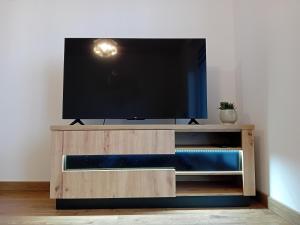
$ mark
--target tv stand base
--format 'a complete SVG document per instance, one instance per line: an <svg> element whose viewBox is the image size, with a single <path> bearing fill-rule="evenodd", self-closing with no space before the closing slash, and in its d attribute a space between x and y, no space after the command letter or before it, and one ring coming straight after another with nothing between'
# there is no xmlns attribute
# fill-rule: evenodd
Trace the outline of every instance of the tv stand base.
<svg viewBox="0 0 300 225"><path fill-rule="evenodd" d="M246 196L182 196L184 197L150 198L117 198L95 199L56 199L56 209L104 209L111 208L109 209L120 208L202 208L225 207L245 207L249 206L251 202L251 198Z"/></svg>

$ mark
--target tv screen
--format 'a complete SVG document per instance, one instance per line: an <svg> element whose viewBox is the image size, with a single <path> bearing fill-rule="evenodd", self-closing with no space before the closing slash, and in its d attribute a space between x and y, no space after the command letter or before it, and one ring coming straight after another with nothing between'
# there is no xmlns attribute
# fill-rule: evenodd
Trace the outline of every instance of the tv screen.
<svg viewBox="0 0 300 225"><path fill-rule="evenodd" d="M157 39L83 38L65 38L64 68L63 119L154 119L177 118L207 118L207 93L206 70L206 44L205 39Z"/></svg>

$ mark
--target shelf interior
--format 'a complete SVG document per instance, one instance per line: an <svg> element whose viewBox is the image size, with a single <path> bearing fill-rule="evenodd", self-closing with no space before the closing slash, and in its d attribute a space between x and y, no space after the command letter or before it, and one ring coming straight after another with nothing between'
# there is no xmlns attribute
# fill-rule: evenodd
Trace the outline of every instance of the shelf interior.
<svg viewBox="0 0 300 225"><path fill-rule="evenodd" d="M198 146L198 147L202 146L205 147L207 146L219 148L239 148L242 146L241 137L241 132L187 132L189 133L183 132L176 132L175 135L175 143L176 147L189 146L193 147L194 146Z"/></svg>
<svg viewBox="0 0 300 225"><path fill-rule="evenodd" d="M230 175L228 176L233 175L242 175L243 173L243 171L176 171L176 176L190 176L207 175Z"/></svg>
<svg viewBox="0 0 300 225"><path fill-rule="evenodd" d="M176 196L226 196L239 195L243 195L243 188L239 185L231 183L218 182L200 181L179 181L177 182L176 183Z"/></svg>
<svg viewBox="0 0 300 225"><path fill-rule="evenodd" d="M212 177L211 174L204 174L200 175L199 175L189 176L191 175L176 176L176 195L179 196L224 196L243 195L242 175L234 174L220 175L222 174L216 174Z"/></svg>

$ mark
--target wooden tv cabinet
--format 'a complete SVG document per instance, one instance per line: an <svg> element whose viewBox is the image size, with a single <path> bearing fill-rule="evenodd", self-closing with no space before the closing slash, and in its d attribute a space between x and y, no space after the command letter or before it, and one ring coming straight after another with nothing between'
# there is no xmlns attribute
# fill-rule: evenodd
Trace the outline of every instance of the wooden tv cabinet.
<svg viewBox="0 0 300 225"><path fill-rule="evenodd" d="M103 199L107 201L115 199L146 199L165 199L172 200L180 197L221 196L254 196L256 191L255 182L254 147L254 125L72 125L65 126L51 126L52 138L52 159L50 189L50 198L59 200L88 199ZM140 166L128 168L124 165L117 168L103 168L96 163L96 168L72 168L66 164L71 161L72 157L84 164L91 157L93 162L100 157L100 159L107 157L119 157L150 156L157 160L167 157L173 157L177 154L183 154L191 152L196 154L202 151L206 154L213 154L231 152L240 155L239 169L231 170L178 170L172 166ZM212 156L219 161L224 163L223 156ZM213 161L215 168L218 168L218 161ZM209 166L210 162L203 162Z"/></svg>

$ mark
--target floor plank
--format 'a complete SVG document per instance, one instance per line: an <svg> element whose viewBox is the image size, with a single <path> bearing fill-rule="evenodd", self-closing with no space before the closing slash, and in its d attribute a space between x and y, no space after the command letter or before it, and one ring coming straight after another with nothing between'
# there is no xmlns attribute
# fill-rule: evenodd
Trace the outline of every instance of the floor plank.
<svg viewBox="0 0 300 225"><path fill-rule="evenodd" d="M17 192L11 191L0 191L0 225L17 224L29 225L46 224L54 224L61 225L72 224L76 225L79 224L108 225L112 224L121 225L156 225L160 224L167 225L197 225L230 225L238 225L242 224L249 225L289 225L283 219L271 211L258 204L252 204L251 207L244 208L208 209L107 209L85 210L55 210L55 201L49 199L49 193L45 191L40 192L36 191Z"/></svg>

